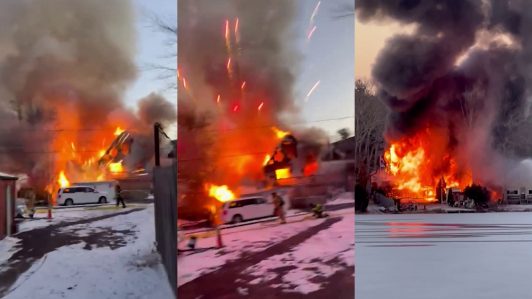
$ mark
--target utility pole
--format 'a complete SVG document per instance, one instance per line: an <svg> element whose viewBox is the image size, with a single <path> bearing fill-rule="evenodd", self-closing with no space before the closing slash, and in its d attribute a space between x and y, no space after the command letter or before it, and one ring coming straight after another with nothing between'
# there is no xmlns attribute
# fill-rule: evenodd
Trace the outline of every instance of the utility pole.
<svg viewBox="0 0 532 299"><path fill-rule="evenodd" d="M160 130L161 126L159 123L155 123L154 126L154 140L155 160L155 166L158 167L160 166Z"/></svg>

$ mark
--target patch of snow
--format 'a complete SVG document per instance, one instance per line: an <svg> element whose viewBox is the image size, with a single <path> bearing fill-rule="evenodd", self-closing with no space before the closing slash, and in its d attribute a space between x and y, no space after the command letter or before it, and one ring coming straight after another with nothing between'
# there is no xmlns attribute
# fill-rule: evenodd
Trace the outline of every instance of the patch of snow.
<svg viewBox="0 0 532 299"><path fill-rule="evenodd" d="M0 241L0 265L4 264L10 257L20 249L16 249L15 247L18 243L21 240L16 238L8 236L1 240Z"/></svg>
<svg viewBox="0 0 532 299"><path fill-rule="evenodd" d="M287 224L282 225L277 222L261 223L238 227L224 229L221 231L224 248L220 249L214 249L189 255L185 254L178 256L178 286L188 283L198 277L216 270L229 262L237 259L245 253L252 252L260 252L273 245L313 226L322 223L325 219L313 220L304 220L305 216L300 216L289 219ZM216 247L216 237L197 238L196 248L207 248Z"/></svg>
<svg viewBox="0 0 532 299"><path fill-rule="evenodd" d="M278 269L288 266L295 267L282 277L283 282L295 291L305 294L316 291L321 288L321 284L310 281L316 277L325 278L329 277L338 271L354 264L354 214L344 215L341 221L335 223L328 228L319 232L315 235L297 246L289 252L274 256L248 268L244 272L253 276L265 278L263 280Z"/></svg>
<svg viewBox="0 0 532 299"><path fill-rule="evenodd" d="M340 194L333 200L327 202L326 205L335 205L339 204L352 203L354 204L354 192L345 192Z"/></svg>
<svg viewBox="0 0 532 299"><path fill-rule="evenodd" d="M100 227L119 227L124 224L128 225L132 223L136 224L136 239L131 239L126 246L113 250L107 247L97 248L90 250L83 249L84 243L61 247L48 254L34 265L17 280L6 298L70 298L174 298L170 285L154 248L154 211L152 205L144 210L114 217L91 223L85 224L87 228L96 230Z"/></svg>

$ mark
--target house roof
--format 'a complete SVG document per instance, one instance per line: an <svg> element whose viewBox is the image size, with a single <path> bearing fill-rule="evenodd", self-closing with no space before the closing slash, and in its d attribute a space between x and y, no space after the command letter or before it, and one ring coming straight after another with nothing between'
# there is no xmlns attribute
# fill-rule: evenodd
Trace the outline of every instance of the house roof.
<svg viewBox="0 0 532 299"><path fill-rule="evenodd" d="M0 180L18 180L18 177L13 175L1 172L0 173Z"/></svg>

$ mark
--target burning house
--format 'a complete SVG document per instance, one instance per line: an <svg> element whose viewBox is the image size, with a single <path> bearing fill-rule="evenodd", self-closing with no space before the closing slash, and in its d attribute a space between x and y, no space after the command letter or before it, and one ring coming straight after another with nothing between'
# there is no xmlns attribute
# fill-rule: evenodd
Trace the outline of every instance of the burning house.
<svg viewBox="0 0 532 299"><path fill-rule="evenodd" d="M321 150L327 143L327 135L319 129L294 127L289 124L299 119L294 92L294 86L297 70L297 62L301 56L292 38L293 23L296 13L296 3L288 1L276 2L250 2L241 0L224 1L181 1L178 8L183 17L179 19L178 29L180 38L188 42L179 44L179 101L177 158L181 190L188 190L178 197L193 206L207 209L217 201L225 201L243 194L294 183L299 177L311 176L317 169Z"/></svg>
<svg viewBox="0 0 532 299"><path fill-rule="evenodd" d="M175 122L177 115L174 105L157 94L151 94L140 100L134 109L127 107L123 100L127 86L136 78L135 51L135 12L129 1L105 1L61 0L50 3L8 0L0 2L0 21L2 28L13 28L0 31L0 121L2 129L0 133L0 163L8 172L28 175L28 185L36 190L46 190L53 195L58 187L81 181L100 181L128 177L149 168L153 156L152 143L152 126L155 121L167 124Z"/></svg>
<svg viewBox="0 0 532 299"><path fill-rule="evenodd" d="M388 174L398 196L415 198L424 202L437 200L440 187L463 189L473 183L488 187L492 193L492 199L500 199L502 186L525 185L532 180L532 167L525 162L532 154L530 143L523 144L530 129L530 95L532 91L530 34L528 25L532 20L530 13L532 3L525 1L383 1L363 0L356 3L357 17L362 22L374 20L394 20L403 25L413 25L414 30L407 34L399 34L389 39L377 58L372 73L377 89L377 94L390 110L385 136L388 145L384 156Z"/></svg>

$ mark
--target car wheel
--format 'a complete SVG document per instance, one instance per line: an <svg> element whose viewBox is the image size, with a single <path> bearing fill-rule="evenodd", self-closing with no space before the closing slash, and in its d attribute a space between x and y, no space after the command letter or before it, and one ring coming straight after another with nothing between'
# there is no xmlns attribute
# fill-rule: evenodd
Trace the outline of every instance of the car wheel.
<svg viewBox="0 0 532 299"><path fill-rule="evenodd" d="M98 202L101 204L107 203L107 199L106 198L102 196L103 197L100 197Z"/></svg>
<svg viewBox="0 0 532 299"><path fill-rule="evenodd" d="M243 221L243 217L241 215L237 214L238 215L233 216L232 221L234 223L239 223Z"/></svg>
<svg viewBox="0 0 532 299"><path fill-rule="evenodd" d="M74 204L73 200L71 199L66 199L65 201L65 205L68 206L70 206Z"/></svg>

